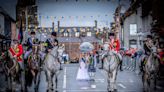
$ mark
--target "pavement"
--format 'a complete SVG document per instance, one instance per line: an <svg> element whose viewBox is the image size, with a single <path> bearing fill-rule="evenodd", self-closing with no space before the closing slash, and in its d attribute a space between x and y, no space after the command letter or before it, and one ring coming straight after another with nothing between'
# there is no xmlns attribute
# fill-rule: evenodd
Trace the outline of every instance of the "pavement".
<svg viewBox="0 0 164 92"><path fill-rule="evenodd" d="M94 81L77 81L76 78L77 73L79 65L77 64L67 64L63 65L63 70L61 71L60 72L58 76L58 89L57 87L58 92L107 92L107 80L106 72L103 70L97 69L94 79L96 80ZM137 75L134 71L126 70L122 71L120 71L118 72L117 81L117 88L118 92L142 92L143 90L142 82L141 79L141 75ZM37 92L46 92L47 86L46 77L45 79L45 74L42 70L40 79L41 79L39 87L39 91ZM5 92L6 83L2 74L0 74L0 92ZM160 81L158 84L156 92L163 92L164 88L164 82ZM34 88L33 86L29 88L28 89L29 92L34 92ZM52 80L55 81L55 80L56 79Z"/></svg>

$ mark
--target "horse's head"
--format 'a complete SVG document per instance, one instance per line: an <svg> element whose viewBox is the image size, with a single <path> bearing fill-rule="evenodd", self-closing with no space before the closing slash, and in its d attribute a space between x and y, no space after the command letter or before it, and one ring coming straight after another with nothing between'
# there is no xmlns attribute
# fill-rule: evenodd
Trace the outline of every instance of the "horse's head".
<svg viewBox="0 0 164 92"><path fill-rule="evenodd" d="M35 54L39 52L39 47L41 46L37 45L33 45L35 46L32 46L32 52L35 53Z"/></svg>
<svg viewBox="0 0 164 92"><path fill-rule="evenodd" d="M56 57L58 56L58 46L57 46L53 47L53 48L50 53L51 54Z"/></svg>
<svg viewBox="0 0 164 92"><path fill-rule="evenodd" d="M60 46L58 49L58 55L61 56L63 55L64 50L65 50L63 46Z"/></svg>
<svg viewBox="0 0 164 92"><path fill-rule="evenodd" d="M14 73L13 69L14 71L16 68L17 63L17 59L13 57L9 50L8 51L8 52L6 56L4 58L4 62L5 60L4 64L5 68L4 66L6 72L7 74L12 73ZM7 70L8 71L6 71L6 70Z"/></svg>

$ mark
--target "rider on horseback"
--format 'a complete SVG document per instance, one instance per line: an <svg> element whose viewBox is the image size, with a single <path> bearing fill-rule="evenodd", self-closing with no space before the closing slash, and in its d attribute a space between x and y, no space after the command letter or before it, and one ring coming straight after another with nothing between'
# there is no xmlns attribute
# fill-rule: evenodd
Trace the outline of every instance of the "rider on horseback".
<svg viewBox="0 0 164 92"><path fill-rule="evenodd" d="M48 38L46 41L46 53L49 53L53 48L57 46L58 48L59 44L58 46L57 33L56 32L52 32L51 34L51 38ZM59 58L58 56L58 61L60 64L60 70L62 70L61 65L61 63Z"/></svg>
<svg viewBox="0 0 164 92"><path fill-rule="evenodd" d="M143 47L145 52L145 56L143 62L142 61L143 67L146 62L149 55L150 57L150 55L152 51L153 42L152 37L151 35L147 35L146 40L145 39Z"/></svg>
<svg viewBox="0 0 164 92"><path fill-rule="evenodd" d="M152 49L151 48L153 45L152 36L151 35L147 35L147 38L144 44L145 55L149 56L151 52Z"/></svg>
<svg viewBox="0 0 164 92"><path fill-rule="evenodd" d="M39 43L39 41L35 36L35 32L33 30L31 33L31 38L30 36L27 40L26 47L27 45L27 50L25 54L24 53L24 58L26 62L28 58L28 57L32 52L32 48L34 45Z"/></svg>
<svg viewBox="0 0 164 92"><path fill-rule="evenodd" d="M51 38L48 38L46 41L46 53L50 52L51 51L53 47L58 46L57 33L56 32L52 32L51 34Z"/></svg>
<svg viewBox="0 0 164 92"><path fill-rule="evenodd" d="M24 68L23 59L22 58L23 52L23 48L21 44L20 45L17 39L14 39L12 44L10 48L9 47L9 52L12 54L13 58L17 58L16 59L19 64L21 69L23 70Z"/></svg>
<svg viewBox="0 0 164 92"><path fill-rule="evenodd" d="M109 42L110 40L109 45L109 50L112 50L114 54L118 57L119 60L121 65L120 64L120 69L122 72L122 57L120 53L119 54L120 46L120 42L118 38L116 37L115 33L109 33Z"/></svg>

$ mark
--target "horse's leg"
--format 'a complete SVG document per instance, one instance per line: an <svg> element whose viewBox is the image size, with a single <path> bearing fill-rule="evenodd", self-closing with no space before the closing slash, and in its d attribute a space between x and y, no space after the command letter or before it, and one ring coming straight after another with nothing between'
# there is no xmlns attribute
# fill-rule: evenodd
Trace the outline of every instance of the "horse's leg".
<svg viewBox="0 0 164 92"><path fill-rule="evenodd" d="M111 74L111 80L110 78L111 87L111 91L114 91L115 83L115 72L116 74L115 69Z"/></svg>
<svg viewBox="0 0 164 92"><path fill-rule="evenodd" d="M57 78L56 74L54 74L50 77L52 77L52 91L54 87L55 88L54 91L56 92L57 90ZM55 80L54 84L53 82L53 77Z"/></svg>
<svg viewBox="0 0 164 92"><path fill-rule="evenodd" d="M114 82L113 86L115 91L117 91L116 81L117 77L117 69L113 71L113 82Z"/></svg>
<svg viewBox="0 0 164 92"><path fill-rule="evenodd" d="M51 90L53 90L54 83L53 85L53 83L54 73L51 73L50 78L51 76L50 81ZM55 78L56 80L56 75ZM56 84L55 85L56 87Z"/></svg>
<svg viewBox="0 0 164 92"><path fill-rule="evenodd" d="M39 87L40 81L41 71L38 72L37 83L37 90Z"/></svg>
<svg viewBox="0 0 164 92"><path fill-rule="evenodd" d="M47 70L46 73L47 71L47 81L48 83L47 90L50 90L51 88L51 84L52 86L51 82L52 84L51 79L52 81L50 71Z"/></svg>
<svg viewBox="0 0 164 92"><path fill-rule="evenodd" d="M56 90L55 92L57 92L57 86L58 88L57 84L58 86L58 81L56 73L55 75L55 84L54 82L55 86L55 90Z"/></svg>
<svg viewBox="0 0 164 92"><path fill-rule="evenodd" d="M154 90L156 90L157 80L157 75L154 75Z"/></svg>
<svg viewBox="0 0 164 92"><path fill-rule="evenodd" d="M10 77L12 76L7 76L7 82L8 88L7 86L7 91L10 90L11 90L11 78Z"/></svg>
<svg viewBox="0 0 164 92"><path fill-rule="evenodd" d="M23 87L24 83L24 76L22 71L20 71L20 77L19 75L20 79L21 89L22 92L24 91L24 85Z"/></svg>
<svg viewBox="0 0 164 92"><path fill-rule="evenodd" d="M143 88L143 91L145 91L145 74L143 72L142 77Z"/></svg>
<svg viewBox="0 0 164 92"><path fill-rule="evenodd" d="M147 76L146 83L147 81L146 85L147 83L147 92L150 92L151 89L150 86L151 79L150 81L149 76Z"/></svg>
<svg viewBox="0 0 164 92"><path fill-rule="evenodd" d="M108 81L107 91L110 92L111 89L110 88L111 84L110 86L110 75L108 71L107 83Z"/></svg>

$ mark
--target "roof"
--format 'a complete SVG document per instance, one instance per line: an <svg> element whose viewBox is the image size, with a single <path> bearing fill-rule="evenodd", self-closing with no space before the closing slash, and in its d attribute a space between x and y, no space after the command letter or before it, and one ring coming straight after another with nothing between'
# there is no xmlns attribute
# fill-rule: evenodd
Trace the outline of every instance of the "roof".
<svg viewBox="0 0 164 92"><path fill-rule="evenodd" d="M86 36L88 37L83 37L81 38L83 42L98 42L98 39L96 37L92 36Z"/></svg>
<svg viewBox="0 0 164 92"><path fill-rule="evenodd" d="M72 42L76 43L87 42L98 42L98 39L92 36L90 37L80 37L82 38L74 37L58 37L59 42Z"/></svg>
<svg viewBox="0 0 164 92"><path fill-rule="evenodd" d="M81 41L81 39L77 37L58 37L59 42L71 42L78 43L76 42L80 43Z"/></svg>

